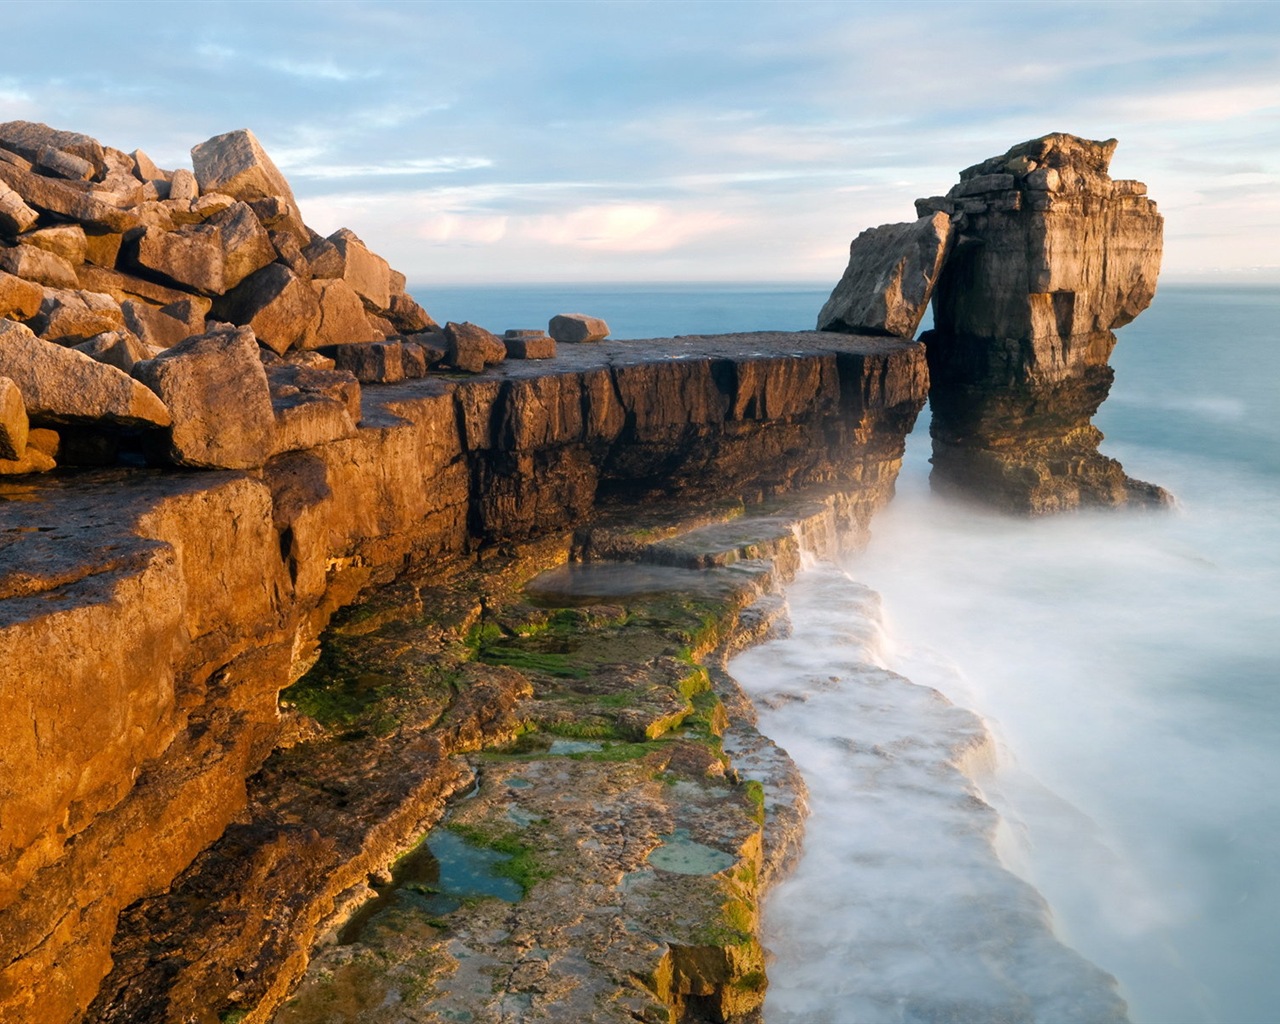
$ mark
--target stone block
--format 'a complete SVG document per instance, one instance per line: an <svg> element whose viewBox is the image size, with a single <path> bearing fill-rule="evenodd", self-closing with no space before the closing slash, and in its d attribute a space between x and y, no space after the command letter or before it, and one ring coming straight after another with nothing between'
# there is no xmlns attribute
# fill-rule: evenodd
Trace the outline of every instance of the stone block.
<svg viewBox="0 0 1280 1024"><path fill-rule="evenodd" d="M146 346L166 349L193 335L204 333L204 323L202 315L194 325L191 320L168 311L169 307L160 308L140 299L128 299L120 304L125 327Z"/></svg>
<svg viewBox="0 0 1280 1024"><path fill-rule="evenodd" d="M74 345L100 333L121 330L125 324L121 306L110 295L80 290L45 288L39 314L31 320L30 326L43 339L66 345Z"/></svg>
<svg viewBox="0 0 1280 1024"><path fill-rule="evenodd" d="M319 302L319 320L311 344L316 346L380 341L384 336L375 330L370 323L359 295L347 282L339 278L326 279L314 279L309 283Z"/></svg>
<svg viewBox="0 0 1280 1024"><path fill-rule="evenodd" d="M15 247L0 249L0 269L21 278L51 287L73 289L78 286L78 280L75 268L62 257L35 246L19 245Z"/></svg>
<svg viewBox="0 0 1280 1024"><path fill-rule="evenodd" d="M136 149L129 155L133 158L135 176L142 182L169 181L173 173L161 169L142 149Z"/></svg>
<svg viewBox="0 0 1280 1024"><path fill-rule="evenodd" d="M126 373L130 373L137 362L151 357L151 351L138 337L128 330L121 330L102 333L74 346L75 350L83 353L98 361L115 367Z"/></svg>
<svg viewBox="0 0 1280 1024"><path fill-rule="evenodd" d="M74 181L88 181L95 176L96 170L93 164L83 158L56 148L46 146L39 151L33 163L33 169L43 174Z"/></svg>
<svg viewBox="0 0 1280 1024"><path fill-rule="evenodd" d="M336 370L320 370L287 363L268 369L268 376L276 425L275 452L301 450L355 435L361 414L360 384L352 373Z"/></svg>
<svg viewBox="0 0 1280 1024"><path fill-rule="evenodd" d="M32 173L10 163L0 161L0 179L21 196L27 205L78 222L87 229L91 226L114 232L126 233L140 226L140 221L131 211L120 208L96 196L92 187L86 183L59 180Z"/></svg>
<svg viewBox="0 0 1280 1024"><path fill-rule="evenodd" d="M401 349L401 361L405 379L419 379L427 376L429 367L426 350L416 343L403 340L399 342Z"/></svg>
<svg viewBox="0 0 1280 1024"><path fill-rule="evenodd" d="M26 451L29 423L24 402L18 386L9 378L0 376L0 460L20 460Z"/></svg>
<svg viewBox="0 0 1280 1024"><path fill-rule="evenodd" d="M40 284L20 278L4 271L0 271L0 317L20 321L28 320L38 314L44 295L44 289Z"/></svg>
<svg viewBox="0 0 1280 1024"><path fill-rule="evenodd" d="M407 294L393 290L386 316L396 333L412 334L430 330L438 330L439 326L430 316L423 307Z"/></svg>
<svg viewBox="0 0 1280 1024"><path fill-rule="evenodd" d="M303 247L302 252L310 267L310 275L314 278L326 279L343 277L343 261L336 246L328 239L320 238L311 241Z"/></svg>
<svg viewBox="0 0 1280 1024"><path fill-rule="evenodd" d="M94 174L101 173L105 168L105 148L96 140L85 134L58 130L42 123L23 121L11 121L0 124L0 147L20 155L33 164L38 162L41 152L48 147L83 159L92 166Z"/></svg>
<svg viewBox="0 0 1280 1024"><path fill-rule="evenodd" d="M226 291L221 233L216 225L196 224L169 231L149 226L127 246L127 261L134 266L207 296L220 296Z"/></svg>
<svg viewBox="0 0 1280 1024"><path fill-rule="evenodd" d="M181 168L174 171L170 180L169 201L193 202L199 197L200 189L195 176L191 171Z"/></svg>
<svg viewBox="0 0 1280 1024"><path fill-rule="evenodd" d="M498 338L487 330L469 322L458 323L448 322L443 330L447 345L446 361L457 369L473 373L482 372L487 365L497 364L506 358L506 348Z"/></svg>
<svg viewBox="0 0 1280 1024"><path fill-rule="evenodd" d="M200 320L207 316L211 308L211 299L120 271L86 264L75 268L80 288L112 295L119 303L131 298L142 298L154 305L163 306L184 303L200 311Z"/></svg>
<svg viewBox="0 0 1280 1024"><path fill-rule="evenodd" d="M210 468L247 469L260 467L271 456L275 445L275 419L266 374L258 356L258 345L251 328L218 329L186 340L152 359L135 364L133 375L162 398L173 416L168 455L179 465Z"/></svg>
<svg viewBox="0 0 1280 1024"><path fill-rule="evenodd" d="M287 266L298 276L304 280L313 280L312 267L303 254L302 248L295 236L287 231L268 230L268 237L276 253L278 261L283 263Z"/></svg>
<svg viewBox="0 0 1280 1024"><path fill-rule="evenodd" d="M297 209L297 205L287 181L272 161L252 132L242 129L214 137L196 146L191 150L194 172L202 194L218 192L246 202L277 197L283 199L291 209L276 226L294 233L302 244L310 239Z"/></svg>
<svg viewBox="0 0 1280 1024"><path fill-rule="evenodd" d="M848 267L819 314L816 328L852 333L884 334L909 338L913 336L927 307L944 262L950 241L951 219L946 213L937 212L913 222L880 226L863 231L851 243Z"/></svg>
<svg viewBox="0 0 1280 1024"><path fill-rule="evenodd" d="M115 267L123 241L123 234L98 230L85 231L85 261L109 269Z"/></svg>
<svg viewBox="0 0 1280 1024"><path fill-rule="evenodd" d="M336 369L350 372L362 383L394 383L405 379L402 344L396 342L375 342L360 344L339 344L325 346L316 350L333 359Z"/></svg>
<svg viewBox="0 0 1280 1024"><path fill-rule="evenodd" d="M603 340L609 333L608 325L603 319L579 313L558 314L549 320L548 333L556 342L573 343L585 343Z"/></svg>
<svg viewBox="0 0 1280 1024"><path fill-rule="evenodd" d="M502 339L508 359L545 359L554 358L556 354L556 341L541 331L512 331L508 330Z"/></svg>
<svg viewBox="0 0 1280 1024"><path fill-rule="evenodd" d="M378 312L388 311L391 301L390 268L386 261L370 251L354 233L344 228L330 235L328 239L333 245L341 262L341 272L333 276L340 277L348 283L369 307Z"/></svg>
<svg viewBox="0 0 1280 1024"><path fill-rule="evenodd" d="M0 375L11 378L22 393L30 420L39 425L89 423L128 427L167 426L171 421L164 404L153 392L114 367L101 363L82 353L37 338L27 327L0 319Z"/></svg>
<svg viewBox="0 0 1280 1024"><path fill-rule="evenodd" d="M87 238L84 230L79 224L66 224L52 226L24 233L18 240L22 244L31 245L59 256L73 267L85 262L87 250Z"/></svg>
<svg viewBox="0 0 1280 1024"><path fill-rule="evenodd" d="M293 347L309 347L321 314L321 307L310 283L303 280L281 263L270 263L244 280L241 284L214 303L213 311L216 316L231 323L250 326L260 342L281 354Z"/></svg>
<svg viewBox="0 0 1280 1024"><path fill-rule="evenodd" d="M27 205L20 195L2 181L0 181L0 232L13 236L26 231L35 225L39 215Z"/></svg>
<svg viewBox="0 0 1280 1024"><path fill-rule="evenodd" d="M223 254L224 287L229 290L237 286L240 282L276 259L276 251L267 233L248 204L237 202L209 218L208 223L220 229Z"/></svg>

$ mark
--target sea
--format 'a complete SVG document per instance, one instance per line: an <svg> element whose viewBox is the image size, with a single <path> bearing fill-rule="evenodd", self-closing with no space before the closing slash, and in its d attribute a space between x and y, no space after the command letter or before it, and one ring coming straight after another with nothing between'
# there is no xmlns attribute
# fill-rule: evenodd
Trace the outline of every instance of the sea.
<svg viewBox="0 0 1280 1024"><path fill-rule="evenodd" d="M763 926L771 983L764 1019L772 1024L1111 1020L1109 974L1135 1024L1271 1024L1280 1019L1280 357L1280 287L1162 284L1149 310L1118 332L1113 390L1094 421L1129 474L1172 491L1177 507L1163 511L1106 510L1022 520L945 500L930 493L927 407L909 440L896 498L875 520L867 549L838 565L813 561L788 592L794 635L739 655L730 668L761 709L761 729L790 751L809 783L811 817L801 862L765 901ZM602 315L619 338L812 327L829 285L692 285L421 288L414 292L438 320L471 320L490 328L541 327L557 311Z"/></svg>

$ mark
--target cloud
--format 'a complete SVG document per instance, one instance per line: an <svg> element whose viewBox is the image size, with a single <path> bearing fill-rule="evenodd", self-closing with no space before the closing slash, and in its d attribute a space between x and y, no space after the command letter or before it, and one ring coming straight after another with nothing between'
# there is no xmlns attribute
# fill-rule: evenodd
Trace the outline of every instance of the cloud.
<svg viewBox="0 0 1280 1024"><path fill-rule="evenodd" d="M318 179L337 179L363 177L390 177L448 173L492 167L493 161L486 158L470 157L442 157L411 159L380 164L327 164L313 162L319 154L312 150L304 153L294 152L288 153L284 162L276 161L280 166L289 168L295 177Z"/></svg>

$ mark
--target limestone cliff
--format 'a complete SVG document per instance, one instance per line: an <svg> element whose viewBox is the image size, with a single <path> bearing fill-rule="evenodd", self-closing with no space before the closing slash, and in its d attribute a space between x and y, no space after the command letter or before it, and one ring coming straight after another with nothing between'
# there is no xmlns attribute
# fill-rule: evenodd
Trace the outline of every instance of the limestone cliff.
<svg viewBox="0 0 1280 1024"><path fill-rule="evenodd" d="M673 339L580 346L552 372L514 362L474 380L439 378L365 391L361 426L354 436L278 455L262 470L181 474L116 470L0 483L0 664L5 708L0 730L0 1018L77 1020L110 969L111 940L122 909L163 889L247 806L246 782L279 737L277 694L312 664L317 636L334 610L371 582L391 579L408 563L444 565L502 543L571 531L604 495L715 494L757 498L811 482L841 483L851 495L841 518L856 531L890 495L905 437L924 398L927 377L922 347L913 342L813 333Z"/></svg>

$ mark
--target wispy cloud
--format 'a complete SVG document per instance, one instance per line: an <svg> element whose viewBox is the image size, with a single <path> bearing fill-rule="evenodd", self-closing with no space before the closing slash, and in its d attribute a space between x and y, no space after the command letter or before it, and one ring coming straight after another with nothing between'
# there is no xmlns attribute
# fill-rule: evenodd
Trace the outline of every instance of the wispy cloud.
<svg viewBox="0 0 1280 1024"><path fill-rule="evenodd" d="M316 163L298 153L291 153L281 167L287 167L295 177L325 180L366 177L395 177L450 173L492 167L494 162L487 158L475 157L441 157L413 159L377 164L330 164Z"/></svg>

